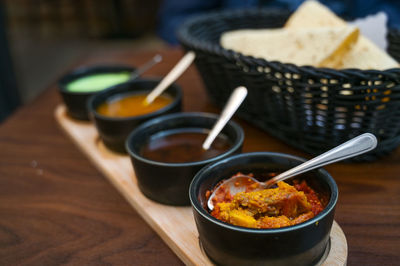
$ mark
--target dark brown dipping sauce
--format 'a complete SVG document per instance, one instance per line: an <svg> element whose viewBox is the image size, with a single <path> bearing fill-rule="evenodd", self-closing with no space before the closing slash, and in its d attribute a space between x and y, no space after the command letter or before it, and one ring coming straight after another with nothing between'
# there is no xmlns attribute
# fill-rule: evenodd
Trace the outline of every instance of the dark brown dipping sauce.
<svg viewBox="0 0 400 266"><path fill-rule="evenodd" d="M207 133L197 132L184 132L180 133L175 133L153 138L145 145L141 148L140 154L144 157L151 160L156 161L170 163L180 163L200 161L215 157L225 152L230 149L231 145L228 139L220 134L214 141L211 147L206 151L202 149L202 145L207 136Z"/></svg>

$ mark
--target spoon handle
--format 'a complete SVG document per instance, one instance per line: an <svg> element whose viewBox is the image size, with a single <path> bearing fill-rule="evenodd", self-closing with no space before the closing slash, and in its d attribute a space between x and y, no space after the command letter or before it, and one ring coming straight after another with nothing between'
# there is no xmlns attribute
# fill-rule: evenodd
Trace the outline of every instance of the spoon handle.
<svg viewBox="0 0 400 266"><path fill-rule="evenodd" d="M220 132L236 111L243 101L247 95L247 89L242 86L238 86L231 95L222 111L221 115L217 122L213 127L207 137L202 146L203 150L208 150L213 142Z"/></svg>
<svg viewBox="0 0 400 266"><path fill-rule="evenodd" d="M192 51L188 51L185 55L175 66L164 78L148 95L145 100L146 103L149 104L153 102L155 98L156 98L167 88L188 68L195 58L195 53Z"/></svg>
<svg viewBox="0 0 400 266"><path fill-rule="evenodd" d="M364 153L369 151L373 149L377 146L377 141L376 137L372 134L368 133L364 133L320 155L281 174L265 182L266 186L269 187L273 184L291 177L316 168L342 160L350 158Z"/></svg>
<svg viewBox="0 0 400 266"><path fill-rule="evenodd" d="M156 64L162 61L162 56L158 54L151 59L151 60L147 62L143 65L135 70L131 75L130 79L133 80L140 76L142 74L146 71L152 67Z"/></svg>

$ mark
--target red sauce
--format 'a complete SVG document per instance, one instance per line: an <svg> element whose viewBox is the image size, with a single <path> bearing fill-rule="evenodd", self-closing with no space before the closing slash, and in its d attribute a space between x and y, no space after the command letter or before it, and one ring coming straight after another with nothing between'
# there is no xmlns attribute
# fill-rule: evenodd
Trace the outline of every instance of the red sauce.
<svg viewBox="0 0 400 266"><path fill-rule="evenodd" d="M213 200L214 208L210 215L223 221L234 225L253 228L277 228L289 226L304 222L312 218L321 212L324 207L318 194L304 181L294 180L292 186L284 182L279 182L277 187L267 189L252 191L259 186L250 179L244 182L247 191L232 196L228 190L222 186ZM206 191L206 200L211 195L211 191ZM271 177L277 175L271 173ZM243 175L240 172L236 175ZM251 173L247 176L254 176ZM219 186L219 182L214 189Z"/></svg>
<svg viewBox="0 0 400 266"><path fill-rule="evenodd" d="M300 183L298 183L298 180L294 180L294 187L299 191L303 191L305 194L309 203L312 205L312 211L314 214L315 215L319 214L323 209L322 203L317 194L312 188L308 186L305 180L304 180Z"/></svg>

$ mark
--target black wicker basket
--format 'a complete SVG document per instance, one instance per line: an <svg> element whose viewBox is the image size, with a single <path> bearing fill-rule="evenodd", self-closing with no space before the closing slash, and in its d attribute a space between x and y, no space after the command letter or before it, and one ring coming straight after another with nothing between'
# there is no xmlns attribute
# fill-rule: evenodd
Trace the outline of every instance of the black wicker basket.
<svg viewBox="0 0 400 266"><path fill-rule="evenodd" d="M244 55L222 48L219 43L220 35L226 31L244 28L274 28L283 26L290 13L282 10L260 9L217 12L199 16L189 20L179 30L178 37L184 49L196 51L196 64L212 100L218 106L222 108L234 87L245 85L250 93L238 112L239 116L256 125L289 144L314 155L319 154L345 141L362 133L369 132L377 136L379 143L375 150L353 159L359 161L370 161L389 153L400 144L400 68L382 71L350 69L338 70L272 62ZM400 33L392 30L388 37L390 42L389 53L398 60L400 59Z"/></svg>

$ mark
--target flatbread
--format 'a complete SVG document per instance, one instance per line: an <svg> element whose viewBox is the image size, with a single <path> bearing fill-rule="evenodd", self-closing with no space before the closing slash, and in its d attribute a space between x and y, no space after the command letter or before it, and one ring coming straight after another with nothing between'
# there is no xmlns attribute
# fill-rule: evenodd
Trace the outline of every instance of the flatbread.
<svg viewBox="0 0 400 266"><path fill-rule="evenodd" d="M360 34L358 40L352 49L348 53L344 53L342 58L338 59L334 62L326 62L325 66L335 68L348 68L371 69L384 70L386 69L399 67L399 63L368 39ZM323 28L321 27L342 27L348 24L336 15L325 6L316 1L309 0L303 3L297 10L288 20L285 25L285 29Z"/></svg>
<svg viewBox="0 0 400 266"><path fill-rule="evenodd" d="M251 30L239 30L224 33L221 38L221 44L224 48L233 50L249 56L264 58L270 61L280 61L286 63L292 63L298 65L308 65L330 67L341 62L338 62L351 48L356 42L360 31L355 27L345 26L343 27L332 27L297 29L273 29Z"/></svg>
<svg viewBox="0 0 400 266"><path fill-rule="evenodd" d="M295 29L304 28L327 27L344 27L348 25L347 23L335 14L328 8L317 1L309 0L304 2L297 9L289 18L285 24L284 28L290 28Z"/></svg>

